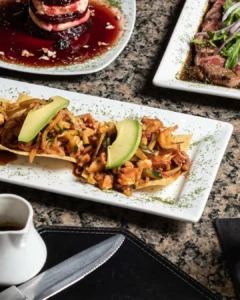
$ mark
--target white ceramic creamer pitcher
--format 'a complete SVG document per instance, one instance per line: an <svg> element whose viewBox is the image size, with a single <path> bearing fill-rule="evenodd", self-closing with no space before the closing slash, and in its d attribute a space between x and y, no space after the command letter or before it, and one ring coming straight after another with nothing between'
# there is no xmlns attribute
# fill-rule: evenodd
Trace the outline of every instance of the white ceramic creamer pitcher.
<svg viewBox="0 0 240 300"><path fill-rule="evenodd" d="M16 285L28 280L34 276L40 271L44 264L46 259L47 253L45 244L33 225L33 210L31 205L24 199L18 196L10 194L0 194L0 286ZM20 225L22 229L16 230L13 229L9 230L5 228L5 230L1 229L1 224L16 224Z"/></svg>

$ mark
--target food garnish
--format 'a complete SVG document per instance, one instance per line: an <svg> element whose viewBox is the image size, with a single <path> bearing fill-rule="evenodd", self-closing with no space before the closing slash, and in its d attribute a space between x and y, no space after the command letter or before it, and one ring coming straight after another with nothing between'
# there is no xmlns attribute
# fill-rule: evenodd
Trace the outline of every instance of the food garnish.
<svg viewBox="0 0 240 300"><path fill-rule="evenodd" d="M157 117L152 119L145 116L140 121L127 119L117 122L113 121L101 122L93 118L92 114L73 115L67 108L69 101L59 96L52 97L53 101L33 98L27 95L20 94L16 102L11 102L0 100L0 149L20 155L29 156L29 162L33 162L35 156L41 156L66 160L74 163L74 174L87 183L97 186L103 190L113 189L122 192L129 197L134 190L151 186L164 186L173 182L180 176L186 174L190 167L190 160L187 154L192 135L174 135L173 133L179 126L166 127ZM31 121L33 129L29 125L29 119Z"/></svg>
<svg viewBox="0 0 240 300"><path fill-rule="evenodd" d="M117 137L113 144L108 146L107 157L107 162L106 169L112 169L118 167L122 165L133 157L139 146L141 138L142 129L140 123L136 120L132 120L126 119L120 122L115 125L117 132Z"/></svg>
<svg viewBox="0 0 240 300"><path fill-rule="evenodd" d="M51 96L49 103L36 110L30 110L27 115L21 128L21 130L18 137L18 141L23 142L29 142L35 138L38 134L48 123L60 110L69 105L70 101L62 97L58 96L53 96L52 98ZM24 108L27 104L27 107L31 101L32 104L32 99L28 100L27 100L23 103L19 104L20 108Z"/></svg>

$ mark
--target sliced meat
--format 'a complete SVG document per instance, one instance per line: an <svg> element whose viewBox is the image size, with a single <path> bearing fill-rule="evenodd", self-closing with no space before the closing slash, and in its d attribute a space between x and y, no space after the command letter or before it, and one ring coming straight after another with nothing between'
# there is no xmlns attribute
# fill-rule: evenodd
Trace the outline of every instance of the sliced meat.
<svg viewBox="0 0 240 300"><path fill-rule="evenodd" d="M236 73L240 73L240 65L239 64L232 70Z"/></svg>
<svg viewBox="0 0 240 300"><path fill-rule="evenodd" d="M196 54L194 58L194 62L196 66L198 66L202 63L208 62L212 62L213 64L217 64L223 66L224 62L225 64L225 59L221 57L218 53L218 49L216 48L214 48L208 45L204 47L203 47L200 45L196 44L195 46L195 50Z"/></svg>
<svg viewBox="0 0 240 300"><path fill-rule="evenodd" d="M66 40L70 40L76 37L79 37L84 34L88 31L90 26L91 26L91 21L89 18L87 22L86 22L77 26L61 31L47 31L40 28L32 21L31 17L28 17L28 19L26 23L26 29L29 34L40 38L51 40L59 40L63 39Z"/></svg>
<svg viewBox="0 0 240 300"><path fill-rule="evenodd" d="M207 39L201 35L197 37L200 43L205 43L206 41L206 46L204 47L201 46L201 44L195 44L195 48L196 54L194 58L194 60L195 66L199 66L203 64L207 63L215 65L218 65L222 67L224 66L226 60L218 54L218 50L217 48L207 44Z"/></svg>
<svg viewBox="0 0 240 300"><path fill-rule="evenodd" d="M66 15L76 13L81 13L85 12L88 6L88 0L78 0L78 1L65 6L50 6L45 4L40 0L31 0L32 3L35 8L38 15L57 16L62 15Z"/></svg>
<svg viewBox="0 0 240 300"><path fill-rule="evenodd" d="M76 20L68 22L56 24L51 23L47 23L38 18L32 11L30 7L29 10L29 14L33 22L40 28L46 31L50 31L48 32L55 31L62 31L73 27L78 26L84 23L89 20L90 15L90 11L88 10L84 16Z"/></svg>
<svg viewBox="0 0 240 300"><path fill-rule="evenodd" d="M221 67L224 67L225 61L226 61L225 58L224 58L219 55L214 55L204 56L196 55L195 60L195 64L196 66L200 66L207 63L213 65L217 65Z"/></svg>
<svg viewBox="0 0 240 300"><path fill-rule="evenodd" d="M58 24L63 23L71 22L81 18L87 13L88 9L88 7L84 10L86 11L80 12L76 11L76 12L69 14L60 14L55 16L51 16L39 14L35 6L34 5L33 0L30 0L29 3L31 10L35 15L38 19L46 23Z"/></svg>
<svg viewBox="0 0 240 300"><path fill-rule="evenodd" d="M211 56L215 54L217 54L217 48L212 46L208 44L208 37L206 37L202 35L197 35L194 37L198 40L199 44L196 43L195 46L195 50L197 54L198 55L202 57L203 56ZM203 44L207 45L203 47Z"/></svg>
<svg viewBox="0 0 240 300"><path fill-rule="evenodd" d="M222 16L222 8L224 4L225 1L221 1L217 0L219 1L215 1L212 7L207 13L205 17L205 19L207 19L211 17L215 18L218 17L216 18L221 18Z"/></svg>
<svg viewBox="0 0 240 300"><path fill-rule="evenodd" d="M212 7L208 12L205 17L204 23L203 23L202 27L202 31L215 31L221 28L221 24L222 12L223 6L225 1L221 0L216 0L218 1L215 1Z"/></svg>
<svg viewBox="0 0 240 300"><path fill-rule="evenodd" d="M221 66L208 63L203 63L200 67L202 71L212 83L219 85L220 85L233 88L240 87L240 73L236 72L236 73L228 69L221 67Z"/></svg>
<svg viewBox="0 0 240 300"><path fill-rule="evenodd" d="M204 22L202 29L202 31L215 31L220 29L221 27L221 22L220 20L212 19L208 19L208 20Z"/></svg>
<svg viewBox="0 0 240 300"><path fill-rule="evenodd" d="M217 49L213 47L209 46L203 47L197 44L195 46L196 53L202 56L211 56L217 53Z"/></svg>

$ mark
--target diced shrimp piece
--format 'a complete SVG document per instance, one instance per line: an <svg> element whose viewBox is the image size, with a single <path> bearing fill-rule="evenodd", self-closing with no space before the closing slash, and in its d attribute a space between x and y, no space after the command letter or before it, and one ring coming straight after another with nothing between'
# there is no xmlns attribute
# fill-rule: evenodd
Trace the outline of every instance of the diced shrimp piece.
<svg viewBox="0 0 240 300"><path fill-rule="evenodd" d="M102 163L100 159L96 159L96 161L95 159L87 169L88 172L90 173L94 173L103 171L105 168L105 164Z"/></svg>
<svg viewBox="0 0 240 300"><path fill-rule="evenodd" d="M81 167L85 165L90 162L91 158L89 154L84 154L86 155L81 155L78 157L77 164L80 168Z"/></svg>
<svg viewBox="0 0 240 300"><path fill-rule="evenodd" d="M125 164L125 167L128 168L134 168L134 165L129 161L128 160Z"/></svg>
<svg viewBox="0 0 240 300"><path fill-rule="evenodd" d="M102 164L105 165L107 164L106 159L106 153L102 152L99 156L99 159Z"/></svg>
<svg viewBox="0 0 240 300"><path fill-rule="evenodd" d="M184 165L187 161L189 159L187 154L184 152L179 152L178 154L174 156L172 160L173 160L174 163L178 166Z"/></svg>
<svg viewBox="0 0 240 300"><path fill-rule="evenodd" d="M102 180L101 180L98 182L99 186L102 190L107 190L112 189L113 185L113 176L111 175L105 175Z"/></svg>
<svg viewBox="0 0 240 300"><path fill-rule="evenodd" d="M123 191L124 195L128 196L128 197L132 195L132 193L133 189L128 187L124 187L122 191Z"/></svg>
<svg viewBox="0 0 240 300"><path fill-rule="evenodd" d="M152 167L152 161L148 159L144 159L146 160L140 160L137 162L137 166L140 168L141 168L145 169L143 168L151 169Z"/></svg>
<svg viewBox="0 0 240 300"><path fill-rule="evenodd" d="M94 177L94 173L90 173L88 176L87 181L89 184L95 185L97 182Z"/></svg>
<svg viewBox="0 0 240 300"><path fill-rule="evenodd" d="M141 177L142 169L140 168L122 168L119 176L118 181L121 185L125 185L127 186L136 184L136 183Z"/></svg>
<svg viewBox="0 0 240 300"><path fill-rule="evenodd" d="M190 160L188 156L185 152L179 152L178 154L173 157L173 159L172 159L174 163L178 166L182 166L182 170L184 171L188 171L190 168Z"/></svg>
<svg viewBox="0 0 240 300"><path fill-rule="evenodd" d="M149 119L148 117L144 116L142 120L143 125L144 124L146 129L145 130L152 133L160 130L160 128L164 128L164 126L162 122L158 119Z"/></svg>

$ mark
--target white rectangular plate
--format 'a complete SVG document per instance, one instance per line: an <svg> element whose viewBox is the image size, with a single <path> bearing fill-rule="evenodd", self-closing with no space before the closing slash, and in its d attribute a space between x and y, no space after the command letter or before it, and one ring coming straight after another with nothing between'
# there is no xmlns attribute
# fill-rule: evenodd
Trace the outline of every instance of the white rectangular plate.
<svg viewBox="0 0 240 300"><path fill-rule="evenodd" d="M151 118L160 118L167 127L176 124L180 127L175 134L192 134L193 138L189 153L192 163L189 176L180 178L174 183L162 189L156 187L134 192L131 198L115 191L102 191L92 185L80 183L78 179L72 174L73 164L59 160L44 158L36 158L33 164L29 164L27 158L19 156L17 160L4 166L0 167L0 180L7 182L71 196L118 206L172 218L186 221L197 222L200 218L205 206L219 166L233 129L230 124L194 116L143 106L76 93L4 79L0 79L0 97L16 100L17 94L23 92L36 97L43 97L48 98L55 95L63 96L71 101L69 108L74 114L81 114L89 112L97 119L101 121L112 119L117 121L126 118L136 118L140 120L145 115Z"/></svg>
<svg viewBox="0 0 240 300"><path fill-rule="evenodd" d="M200 24L201 24L203 16L207 8L209 0L186 0L186 2L173 33L163 57L158 69L153 80L153 84L157 86L200 93L232 98L240 99L240 90L222 87L213 85L209 85L202 83L187 82L179 79L180 73L189 54L191 41L198 30Z"/></svg>
<svg viewBox="0 0 240 300"><path fill-rule="evenodd" d="M0 67L7 69L23 72L31 73L35 74L58 75L74 75L87 74L97 72L105 68L117 58L123 50L127 44L131 36L134 27L136 15L136 4L135 0L119 0L121 10L126 20L123 30L125 30L123 34L115 45L108 51L92 59L87 60L82 63L78 63L65 66L45 67L33 67L17 64L5 62L0 60ZM102 3L106 2L111 8L111 1L97 0L98 2Z"/></svg>

